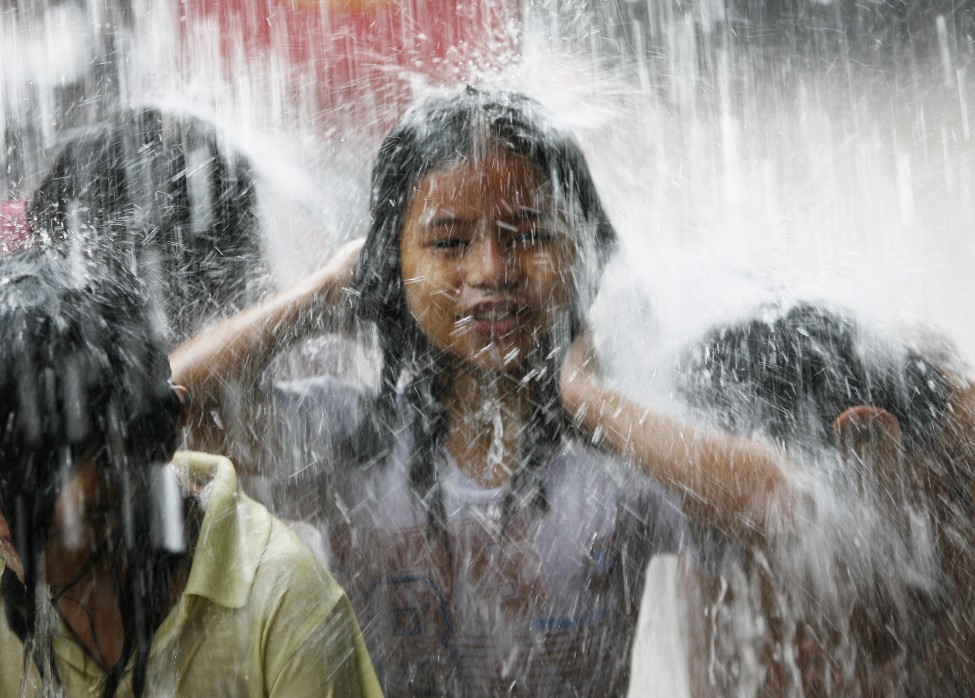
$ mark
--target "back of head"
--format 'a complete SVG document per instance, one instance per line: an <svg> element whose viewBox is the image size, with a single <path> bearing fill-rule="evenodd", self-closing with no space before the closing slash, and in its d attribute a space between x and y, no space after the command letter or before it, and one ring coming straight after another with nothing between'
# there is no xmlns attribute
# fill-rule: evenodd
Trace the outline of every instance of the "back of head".
<svg viewBox="0 0 975 698"><path fill-rule="evenodd" d="M409 111L382 143L372 174L370 231L356 271L357 311L361 319L377 324L386 357L397 361L422 350L424 344L406 308L400 266L399 239L406 211L421 180L431 172L461 160L474 161L496 151L523 157L538 167L551 184L574 237L578 252L573 278L565 281L574 285L572 321L576 333L594 297L603 265L616 246L616 234L604 211L582 150L572 135L554 125L545 108L525 95L510 92L482 91L469 87L420 104Z"/></svg>
<svg viewBox="0 0 975 698"><path fill-rule="evenodd" d="M123 110L104 122L94 125L65 143L50 172L31 198L29 216L42 242L58 250L104 258L123 258L147 281L166 319L169 344L175 344L196 332L215 315L225 315L254 301L263 276L262 253L256 218L254 182L247 161L225 148L212 125L193 117L170 115L154 109Z"/></svg>
<svg viewBox="0 0 975 698"><path fill-rule="evenodd" d="M788 308L766 308L760 317L715 328L690 350L682 369L680 388L690 403L730 431L744 435L761 434L776 441L803 464L815 468L833 447L845 448L834 433L834 422L845 410L863 405L880 408L896 418L903 441L892 445L888 422L883 421L883 432L864 430L855 417L848 423L857 458L831 461L842 465L842 470L820 469L818 480L828 485L840 515L828 505L784 545L762 551L776 575L749 574L744 599L761 577L774 582L777 613L823 637L818 645L837 665L848 660L857 672L883 672L895 662L908 669L921 663L950 607L944 572L955 564L942 546L958 539L956 511L971 511L972 474L966 458L957 458L945 437L952 420L952 378L941 365L892 337L869 336L847 313L805 302ZM852 575L822 574L822 570L852 570ZM703 532L705 545L713 545L714 533ZM767 608L755 605L752 612L767 613ZM797 549L796 542L808 536L809 541ZM830 638L837 627L844 629L838 637ZM771 598L765 591L751 598Z"/></svg>
<svg viewBox="0 0 975 698"><path fill-rule="evenodd" d="M833 421L846 409L863 404L885 409L899 420L908 448L933 448L939 425L949 410L950 389L947 379L936 365L904 346L888 347L887 351L870 351L857 324L843 313L818 305L802 303L786 309L767 309L764 315L744 322L713 328L699 344L690 349L681 374L681 389L690 402L717 419L722 426L736 433L762 432L767 436L790 446L821 448L831 443Z"/></svg>
<svg viewBox="0 0 975 698"><path fill-rule="evenodd" d="M27 591L32 591L37 584L41 556L58 493L86 459L96 459L102 479L126 494L124 505L136 522L127 533L125 548L147 545L149 466L169 459L177 430L179 403L171 388L169 365L163 346L149 319L147 302L140 283L121 267L100 264L98 270L34 249L0 258L0 395L0 489L3 512L11 524L13 540L23 561ZM139 577L137 560L130 560L132 578ZM28 630L32 630L32 611L27 608Z"/></svg>

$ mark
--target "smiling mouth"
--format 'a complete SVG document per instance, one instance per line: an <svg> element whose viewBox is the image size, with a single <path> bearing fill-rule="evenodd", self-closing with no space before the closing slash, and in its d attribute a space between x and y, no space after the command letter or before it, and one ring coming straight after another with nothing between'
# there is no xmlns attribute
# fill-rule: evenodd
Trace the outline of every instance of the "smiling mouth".
<svg viewBox="0 0 975 698"><path fill-rule="evenodd" d="M491 336L501 336L511 333L524 324L531 313L528 309L521 305L513 304L496 305L475 307L461 319L460 323L479 334Z"/></svg>

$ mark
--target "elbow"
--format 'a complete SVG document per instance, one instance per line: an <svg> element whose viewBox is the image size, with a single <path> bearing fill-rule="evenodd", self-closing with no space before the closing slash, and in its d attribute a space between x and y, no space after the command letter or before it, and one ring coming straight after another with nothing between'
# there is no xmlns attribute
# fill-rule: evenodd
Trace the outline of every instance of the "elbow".
<svg viewBox="0 0 975 698"><path fill-rule="evenodd" d="M812 496L790 478L776 454L767 453L756 459L757 467L753 470L754 476L740 490L736 516L733 526L735 535L742 543L763 545L778 539L792 531L803 520L807 519L813 504Z"/></svg>
<svg viewBox="0 0 975 698"><path fill-rule="evenodd" d="M806 521L814 515L815 503L811 493L803 489L790 479L780 468L777 472L766 478L753 497L750 536L749 542L761 545L769 545L790 536Z"/></svg>

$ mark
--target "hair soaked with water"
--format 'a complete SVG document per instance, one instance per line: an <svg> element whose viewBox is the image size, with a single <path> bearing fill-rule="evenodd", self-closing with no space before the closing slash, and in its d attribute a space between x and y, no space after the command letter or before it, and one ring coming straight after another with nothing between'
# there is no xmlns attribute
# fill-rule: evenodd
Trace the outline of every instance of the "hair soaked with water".
<svg viewBox="0 0 975 698"><path fill-rule="evenodd" d="M141 277L148 279L167 322L166 340L171 344L184 340L213 320L256 301L266 276L256 210L256 184L247 158L228 147L212 124L201 119L145 108L124 110L83 130L65 143L48 174L31 197L29 216L42 242L58 250L115 259L125 258Z"/></svg>
<svg viewBox="0 0 975 698"><path fill-rule="evenodd" d="M446 536L446 522L438 469L448 426L444 400L450 388L437 352L431 348L407 308L400 259L400 237L406 211L419 184L428 174L461 160L476 162L490 151L520 156L533 163L550 183L562 213L566 216L578 254L572 275L563 282L572 285L569 331L565 345L583 328L585 315L594 297L603 266L616 247L617 236L603 208L582 150L572 135L558 127L540 104L522 94L465 89L421 104L408 112L382 143L372 174L370 230L352 284L358 319L377 326L382 363L379 392L370 418L356 437L359 462L370 462L389 449L389 436L402 421L401 401L407 402L406 418L414 435L409 467L411 486L427 512L431 530ZM565 346L542 347L534 413L528 425L524 443L531 444L514 473L504 505L508 512L522 500L546 507L540 472L548 452L566 428L557 392L558 364ZM405 391L400 389L401 380L407 380Z"/></svg>
<svg viewBox="0 0 975 698"><path fill-rule="evenodd" d="M689 352L681 376L681 389L690 402L710 412L725 428L737 433L748 433L760 427L771 438L786 443L809 441L815 448L831 444L833 420L845 410L858 405L872 405L887 410L899 420L908 448L934 448L939 426L949 410L950 384L942 369L917 352L904 348L887 356L865 353L861 329L842 312L803 302L785 310L768 309L765 317L712 329L702 341Z"/></svg>
<svg viewBox="0 0 975 698"><path fill-rule="evenodd" d="M750 436L758 433L795 453L813 457L803 462L814 469L817 459L841 446L835 420L848 410L862 406L882 409L896 420L898 459L890 460L884 444L871 443L885 459L879 463L870 456L844 461L840 480L830 477L831 490L839 482L859 484L852 491L856 504L841 528L817 519L816 527L830 532L832 550L842 550L846 538L856 541L855 554L833 569L855 570L855 574L829 574L829 593L792 592L816 583L814 576L761 582L766 573L751 558L739 583L742 597L775 598L780 618L792 616L816 628L845 628L838 644L822 631L820 642L838 657L850 651L860 665L880 667L896 660L908 685L921 675L930 689L930 667L911 675L937 655L938 632L956 622L951 581L959 558L955 547L967 539L973 502L973 475L970 464L970 434L951 433L962 426L954 414L957 380L945 365L950 357L910 348L900 339L870 335L845 311L807 302L789 306L767 306L750 319L713 328L688 350L681 363L677 387L691 406L729 432ZM726 623L745 607L718 601L711 622ZM847 603L828 602L828 617L808 599L829 599L831 594ZM774 593L754 594L757 583L776 585ZM716 542L713 532L698 530L707 546ZM810 547L815 566L824 566L815 547ZM958 689L936 689L932 695L954 695ZM795 555L791 543L776 554ZM754 613L768 614L768 608L755 604ZM721 636L723 630L711 629L712 637ZM916 695L916 687L903 694Z"/></svg>
<svg viewBox="0 0 975 698"><path fill-rule="evenodd" d="M171 554L155 550L153 528L152 467L168 461L175 447L180 405L170 382L170 369L161 339L149 319L148 304L141 283L119 265L101 265L97 271L35 249L0 259L0 392L7 397L0 404L0 503L25 570L22 588L10 572L4 574L5 613L27 647L37 648L35 598L39 583L41 558L59 493L86 459L95 458L101 480L119 496L111 516L117 528L108 534L106 553L118 594L125 635L121 657L107 673L104 695L113 696L130 658L135 657L134 689L139 696L144 691L149 644L168 594L170 577L175 563Z"/></svg>

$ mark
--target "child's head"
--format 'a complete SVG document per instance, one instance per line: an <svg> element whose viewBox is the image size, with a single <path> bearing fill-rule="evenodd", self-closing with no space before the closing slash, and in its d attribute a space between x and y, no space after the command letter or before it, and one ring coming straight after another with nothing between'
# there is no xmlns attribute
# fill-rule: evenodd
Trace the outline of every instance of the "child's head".
<svg viewBox="0 0 975 698"><path fill-rule="evenodd" d="M146 280L166 322L166 340L171 346L199 330L215 317L240 309L257 299L256 289L263 281L262 253L256 217L254 181L247 161L227 148L211 125L197 118L167 114L155 109L124 110L72 137L62 149L48 175L31 197L29 214L33 230L40 243L68 253L124 260Z"/></svg>
<svg viewBox="0 0 975 698"><path fill-rule="evenodd" d="M354 444L359 461L372 462L376 448L389 447L390 424L404 418L412 422L413 446L408 465L411 487L426 510L431 529L446 537L446 519L438 471L448 424L445 396L451 387L444 361L466 368L487 369L484 375L515 374L536 390L520 460L514 469L504 510L515 507L515 493L544 509L546 499L540 479L548 450L566 426L556 391L560 353L582 328L605 262L616 246L616 234L603 209L582 151L571 135L553 125L543 107L521 94L466 89L416 106L384 140L373 171L371 201L372 225L357 267L354 285L359 318L377 324L382 358L381 385L373 417L365 423ZM403 369L409 369L410 382L404 392L409 408L403 411L396 393Z"/></svg>
<svg viewBox="0 0 975 698"><path fill-rule="evenodd" d="M925 535L940 535L934 522L950 521L958 510L971 511L972 475L966 459L955 456L949 438L952 408L951 377L936 363L892 339L869 338L851 317L823 305L803 303L787 308L765 308L760 316L714 328L692 348L681 365L680 388L686 399L704 415L734 433L751 436L757 433L774 440L791 453L821 458L835 447L844 452L853 443L856 455L828 480L832 491L857 492L865 506L847 510L858 540L868 541L841 564L856 572L854 580L830 579L830 593L781 599L784 613L799 613L797 626L814 630L826 618L830 627L844 627L843 652L853 650L857 665L872 672L892 661L912 663L925 650L946 609L946 595L937 568L927 566L941 543L917 548L917 521L924 521ZM834 426L842 413L861 406L880 408L888 413L867 431L862 417L854 417L837 433ZM849 555L854 548L845 548L843 536L852 532L826 520L816 521L814 539L828 530L834 538L829 555ZM791 577L804 566L783 566L785 587L803 588L812 579ZM772 555L795 555L795 546L786 546ZM882 517L883 532L869 522L875 513ZM810 545L817 565L825 551ZM827 649L832 641L828 629L821 640Z"/></svg>
<svg viewBox="0 0 975 698"><path fill-rule="evenodd" d="M767 309L768 316L712 329L702 341L692 348L682 368L682 391L692 404L701 408L736 434L760 431L779 442L818 449L831 444L833 421L845 410L862 404L883 408L898 418L908 447L933 449L939 424L949 410L950 388L944 373L927 359L904 347L885 354L867 349L858 325L844 314L823 306L802 303L783 311Z"/></svg>
<svg viewBox="0 0 975 698"><path fill-rule="evenodd" d="M370 232L359 263L355 284L360 318L377 323L386 360L399 367L430 347L444 349L421 320L428 309L434 314L443 310L426 306L439 296L434 288L419 300L410 298L410 285L422 277L403 280L411 272L405 253L416 247L439 245L438 251L461 257L461 247L482 259L485 251L472 245L478 232L496 234L493 242L516 253L531 243L528 232L558 233L556 263L564 268L553 268L553 293L565 296L566 339L578 332L595 292L602 267L616 243L616 235L602 207L582 151L571 135L554 126L542 106L520 94L465 89L414 107L384 141L373 170ZM510 268L499 270L500 295L520 280ZM498 339L508 326L502 321L477 325ZM410 237L411 223L422 222L428 235L418 241ZM500 258L500 264L513 266L524 277L536 278L538 267L526 269ZM453 287L440 289L441 295L459 292ZM460 335L471 329L458 328Z"/></svg>
<svg viewBox="0 0 975 698"><path fill-rule="evenodd" d="M33 594L44 571L50 578L52 565L71 561L50 559L53 553L83 560L107 554L120 583L123 611L152 616L152 479L154 466L167 462L175 448L182 400L170 382L170 369L163 345L151 322L146 299L139 282L118 265L99 264L98 269L34 249L0 258L0 411L0 511L9 526L12 545L20 559L26 601L16 614L10 608L11 597L4 592L8 615L26 636L34 633ZM127 627L142 631L133 617ZM45 548L48 552L44 569L39 568ZM124 608L127 603L142 604L142 609Z"/></svg>

